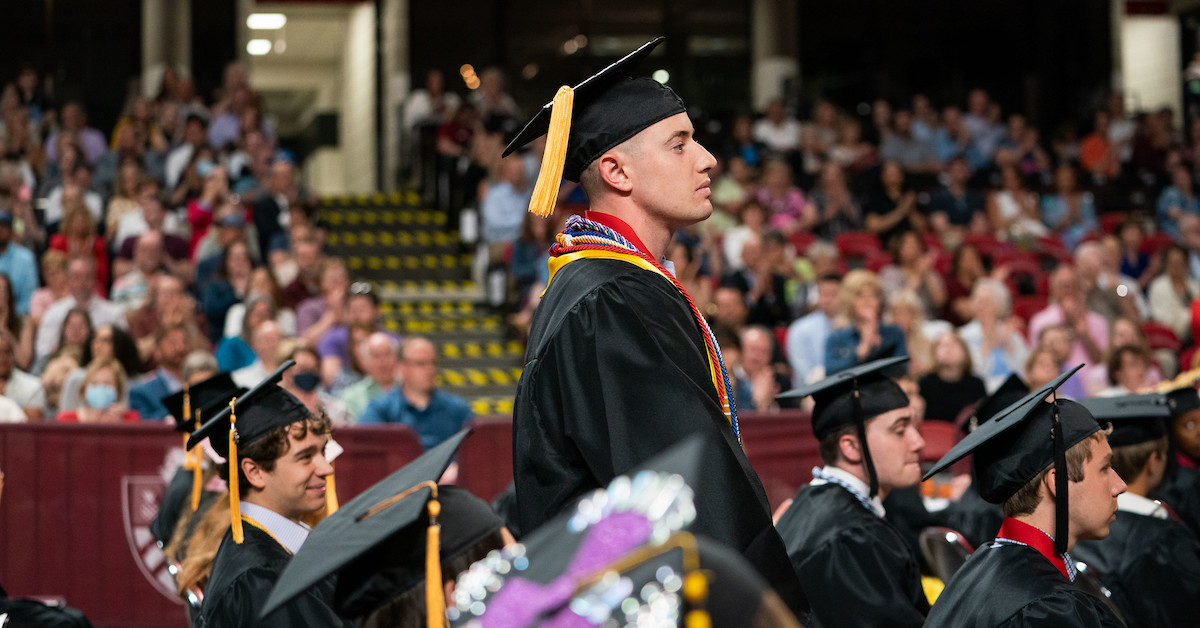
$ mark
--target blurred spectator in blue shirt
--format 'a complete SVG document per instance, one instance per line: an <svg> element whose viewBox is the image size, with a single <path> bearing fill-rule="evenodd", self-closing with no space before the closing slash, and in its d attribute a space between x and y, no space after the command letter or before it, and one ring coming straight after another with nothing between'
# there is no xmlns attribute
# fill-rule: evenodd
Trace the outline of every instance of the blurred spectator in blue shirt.
<svg viewBox="0 0 1200 628"><path fill-rule="evenodd" d="M412 337L403 341L399 366L401 385L370 402L358 420L358 424L401 423L407 425L416 432L424 449L428 450L456 433L472 419L472 413L465 399L437 389L434 383L437 375L436 349L428 339Z"/></svg>

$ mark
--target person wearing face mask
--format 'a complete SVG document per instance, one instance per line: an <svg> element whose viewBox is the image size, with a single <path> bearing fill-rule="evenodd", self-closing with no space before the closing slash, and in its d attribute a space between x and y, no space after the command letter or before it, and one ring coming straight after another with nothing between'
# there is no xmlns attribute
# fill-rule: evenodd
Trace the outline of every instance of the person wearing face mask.
<svg viewBox="0 0 1200 628"><path fill-rule="evenodd" d="M296 367L284 373L281 385L303 403L311 411L315 413L323 410L335 426L351 423L351 417L343 401L321 389L321 377L319 371L319 358L317 352L309 346L302 344L296 344L281 353L281 361L292 360L296 362Z"/></svg>
<svg viewBox="0 0 1200 628"><path fill-rule="evenodd" d="M79 392L85 403L82 407L74 410L65 410L59 413L56 421L68 423L108 423L139 422L141 418L137 411L129 409L120 400L124 394L126 386L126 374L118 361L110 359L101 361L93 361L86 374Z"/></svg>

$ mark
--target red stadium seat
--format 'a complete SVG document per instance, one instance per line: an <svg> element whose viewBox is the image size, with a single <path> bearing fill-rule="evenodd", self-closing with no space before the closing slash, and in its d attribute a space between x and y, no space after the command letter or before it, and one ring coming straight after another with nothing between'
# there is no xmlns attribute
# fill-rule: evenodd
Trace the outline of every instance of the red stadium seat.
<svg viewBox="0 0 1200 628"><path fill-rule="evenodd" d="M798 231L789 236L789 241L794 247L797 254L803 256L809 247L816 239L814 235L808 231Z"/></svg>
<svg viewBox="0 0 1200 628"><path fill-rule="evenodd" d="M1168 235L1164 233L1156 233L1145 236L1141 244L1140 251L1152 255L1156 254L1163 249L1174 244L1174 240Z"/></svg>
<svg viewBox="0 0 1200 628"><path fill-rule="evenodd" d="M1175 332L1170 328L1160 323L1152 321L1147 321L1142 324L1142 330L1152 350L1165 349L1174 352L1178 352L1182 349L1182 344Z"/></svg>
<svg viewBox="0 0 1200 628"><path fill-rule="evenodd" d="M1100 215L1100 225L1104 234L1114 234L1119 226L1129 218L1129 214L1120 211L1107 213Z"/></svg>
<svg viewBox="0 0 1200 628"><path fill-rule="evenodd" d="M919 430L925 442L925 446L921 453L922 462L935 462L943 457L957 442L959 435L958 427L954 423L943 421L925 421L920 424Z"/></svg>
<svg viewBox="0 0 1200 628"><path fill-rule="evenodd" d="M842 257L865 258L868 253L881 251L882 247L878 238L873 234L866 232L844 232L836 236L834 243Z"/></svg>
<svg viewBox="0 0 1200 628"><path fill-rule="evenodd" d="M1000 241L993 235L989 234L968 234L964 239L963 244L975 247L983 257L993 260L1003 257L1012 251L1011 245Z"/></svg>
<svg viewBox="0 0 1200 628"><path fill-rule="evenodd" d="M893 263L893 258L889 253L882 251L873 251L867 253L863 258L863 267L873 272L878 273L885 267Z"/></svg>
<svg viewBox="0 0 1200 628"><path fill-rule="evenodd" d="M1026 322L1030 321L1033 316L1042 310L1046 308L1048 301L1046 297L1038 295L1033 296L1028 296L1016 297L1013 301L1012 312L1014 316Z"/></svg>

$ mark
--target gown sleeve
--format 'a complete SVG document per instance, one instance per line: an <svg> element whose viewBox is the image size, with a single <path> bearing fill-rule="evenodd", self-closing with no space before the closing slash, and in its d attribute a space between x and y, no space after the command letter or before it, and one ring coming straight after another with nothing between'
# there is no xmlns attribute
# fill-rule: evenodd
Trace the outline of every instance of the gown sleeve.
<svg viewBox="0 0 1200 628"><path fill-rule="evenodd" d="M1120 628L1126 625L1106 607L1103 602L1084 591L1064 588L1031 601L1002 623L998 628L1091 628L1095 627Z"/></svg>

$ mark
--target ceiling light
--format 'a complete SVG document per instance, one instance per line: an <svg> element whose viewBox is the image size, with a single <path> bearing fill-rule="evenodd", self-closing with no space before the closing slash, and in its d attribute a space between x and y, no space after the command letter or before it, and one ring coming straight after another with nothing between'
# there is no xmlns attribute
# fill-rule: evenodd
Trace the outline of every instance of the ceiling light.
<svg viewBox="0 0 1200 628"><path fill-rule="evenodd" d="M664 69L659 69L652 74L652 78L656 81L662 84L666 84L669 80L670 76L668 71Z"/></svg>
<svg viewBox="0 0 1200 628"><path fill-rule="evenodd" d="M272 41L265 39L252 39L247 42L246 49L248 54L255 56L261 56L270 53L272 46Z"/></svg>
<svg viewBox="0 0 1200 628"><path fill-rule="evenodd" d="M247 18L246 23L248 28L254 30L277 30L281 28L285 25L287 20L286 15L279 13L252 13Z"/></svg>

